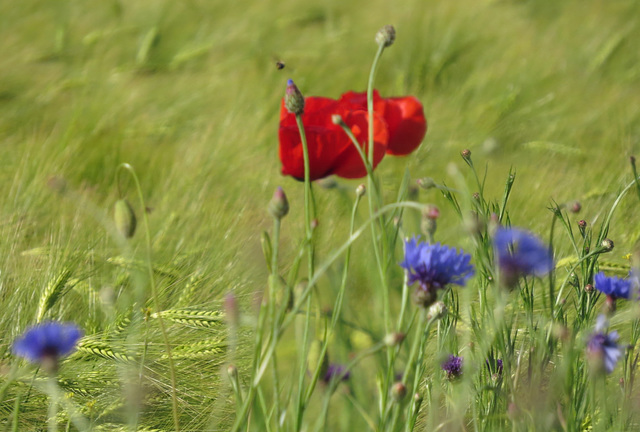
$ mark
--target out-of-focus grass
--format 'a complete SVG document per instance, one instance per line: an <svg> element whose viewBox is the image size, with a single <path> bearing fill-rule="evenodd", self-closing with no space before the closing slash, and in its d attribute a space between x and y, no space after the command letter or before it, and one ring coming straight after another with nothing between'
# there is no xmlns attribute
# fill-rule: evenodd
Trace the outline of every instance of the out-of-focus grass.
<svg viewBox="0 0 640 432"><path fill-rule="evenodd" d="M640 6L634 1L372 1L216 1L54 2L29 0L0 3L0 172L1 304L0 328L4 335L0 349L6 356L13 337L33 320L42 289L63 270L70 267L96 297L88 303L75 287L56 304L51 316L93 323L87 331L104 331L107 322L96 294L116 281L119 269L104 260L120 253L91 213L89 203L107 212L116 199L116 166L125 161L136 167L150 213L155 263L177 268L177 280L160 280L165 306L173 305L190 274L199 271L207 280L194 294L189 305L218 309L221 295L235 290L249 307L251 292L262 289L266 275L259 244L260 231L271 226L264 209L274 187L283 185L293 208L284 225L283 262L292 257L302 226L302 185L279 174L277 128L279 104L287 77L293 78L305 95L337 96L348 89L363 91L373 52L375 31L385 23L397 26L397 43L385 53L376 86L384 96L414 94L424 103L430 127L423 146L409 158L386 158L377 171L389 187L399 184L405 165L414 178L428 176L455 186L455 168L462 169L460 149L471 148L477 167L488 163L487 196L500 196L510 166L518 174L511 200L511 220L544 233L552 216L546 209L550 201L580 200L584 208L579 216L591 223L604 217L600 209L629 177L628 156L637 151L640 138L640 55L638 51ZM346 223L335 223L350 211L346 196L334 190L319 190L321 254L346 234ZM628 222L634 207L624 205L611 229L618 261L638 239L640 229ZM366 294L373 258L359 257L355 268L352 298ZM65 178L76 197L62 200L45 185L53 174ZM455 218L442 217L439 239L460 241ZM421 200L447 205L434 191L421 193ZM352 317L355 323L369 323L365 306ZM210 402L184 399L194 413ZM193 395L198 384L192 375L183 392ZM142 248L141 232L133 241L134 250ZM287 63L281 72L275 66L275 58ZM197 418L193 424L195 429L210 419ZM126 189L139 214L131 186ZM353 189L359 182L339 182Z"/></svg>

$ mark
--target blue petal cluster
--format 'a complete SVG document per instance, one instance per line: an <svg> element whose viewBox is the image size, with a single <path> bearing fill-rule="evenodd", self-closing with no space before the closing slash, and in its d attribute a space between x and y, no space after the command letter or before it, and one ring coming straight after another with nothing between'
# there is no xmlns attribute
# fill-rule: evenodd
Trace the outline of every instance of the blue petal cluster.
<svg viewBox="0 0 640 432"><path fill-rule="evenodd" d="M606 373L611 373L614 369L623 352L621 348L617 343L619 336L616 331L609 333L605 333L606 321L605 315L599 315L594 333L591 334L587 344L587 353L590 359L603 367Z"/></svg>
<svg viewBox="0 0 640 432"><path fill-rule="evenodd" d="M595 286L599 291L615 299L619 298L630 299L632 294L633 284L631 280L615 277L607 277L603 272L599 272L594 278Z"/></svg>
<svg viewBox="0 0 640 432"><path fill-rule="evenodd" d="M442 363L441 367L446 373L448 378L456 378L462 374L462 357L455 356L450 354L446 361Z"/></svg>
<svg viewBox="0 0 640 432"><path fill-rule="evenodd" d="M408 271L408 284L419 282L422 289L435 292L435 290L444 288L447 284L465 285L466 281L474 274L474 269L470 262L471 256L458 251L454 248L439 244L419 243L417 238L405 241L405 259L399 265Z"/></svg>
<svg viewBox="0 0 640 432"><path fill-rule="evenodd" d="M496 254L501 271L509 276L529 275L542 276L546 274L552 270L554 266L552 251L542 241L532 234L524 230L513 228L499 228L494 237L494 246Z"/></svg>
<svg viewBox="0 0 640 432"><path fill-rule="evenodd" d="M37 363L47 359L51 359L56 360L71 353L74 349L78 340L82 337L82 331L74 324L70 323L46 322L32 327L14 342L13 347L13 353L32 362Z"/></svg>

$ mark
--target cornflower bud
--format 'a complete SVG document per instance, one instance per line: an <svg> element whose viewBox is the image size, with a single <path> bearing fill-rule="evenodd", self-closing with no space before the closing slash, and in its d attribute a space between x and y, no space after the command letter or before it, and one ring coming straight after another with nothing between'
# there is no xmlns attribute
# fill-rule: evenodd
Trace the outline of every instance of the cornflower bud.
<svg viewBox="0 0 640 432"><path fill-rule="evenodd" d="M401 344L403 340L404 340L406 336L404 333L396 332L394 333L390 333L385 336L384 341L385 345L389 347L395 347Z"/></svg>
<svg viewBox="0 0 640 432"><path fill-rule="evenodd" d="M385 48L391 46L394 42L396 37L396 33L395 28L391 25L386 25L380 29L376 34L375 40L378 45L383 45Z"/></svg>
<svg viewBox="0 0 640 432"><path fill-rule="evenodd" d="M430 306L427 317L430 320L438 320L444 317L447 312L447 308L443 301L438 301Z"/></svg>
<svg viewBox="0 0 640 432"><path fill-rule="evenodd" d="M584 291L588 294L594 292L594 286L591 284L586 284L584 288Z"/></svg>
<svg viewBox="0 0 640 432"><path fill-rule="evenodd" d="M587 227L587 223L585 220L581 220L579 221L578 222L578 226L580 234L584 237L586 228Z"/></svg>
<svg viewBox="0 0 640 432"><path fill-rule="evenodd" d="M132 207L126 199L121 199L116 202L114 209L114 219L117 230L126 238L130 238L134 235L137 223L136 217Z"/></svg>
<svg viewBox="0 0 640 432"><path fill-rule="evenodd" d="M401 382L397 382L395 383L394 383L391 389L391 395L394 400L398 402L402 400L406 395L407 391L406 385Z"/></svg>
<svg viewBox="0 0 640 432"><path fill-rule="evenodd" d="M426 190L433 188L437 186L435 182L432 178L426 177L424 178L418 179L417 182L418 186Z"/></svg>
<svg viewBox="0 0 640 432"><path fill-rule="evenodd" d="M469 149L465 149L461 151L461 155L464 160L468 163L472 162L471 161L471 152Z"/></svg>
<svg viewBox="0 0 640 432"><path fill-rule="evenodd" d="M287 82L286 92L284 100L286 109L291 113L298 115L303 114L304 110L305 101L303 95L294 83L290 78Z"/></svg>
<svg viewBox="0 0 640 432"><path fill-rule="evenodd" d="M269 204L268 209L271 215L275 218L279 220L287 215L289 211L289 204L285 193L281 186L277 187Z"/></svg>
<svg viewBox="0 0 640 432"><path fill-rule="evenodd" d="M611 239L605 238L607 239L602 240L601 247L607 252L612 251L614 247L614 243Z"/></svg>

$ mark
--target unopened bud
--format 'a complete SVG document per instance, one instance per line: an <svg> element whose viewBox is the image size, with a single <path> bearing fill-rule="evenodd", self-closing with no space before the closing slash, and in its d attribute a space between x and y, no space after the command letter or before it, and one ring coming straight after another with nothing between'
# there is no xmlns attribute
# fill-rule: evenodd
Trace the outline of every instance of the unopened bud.
<svg viewBox="0 0 640 432"><path fill-rule="evenodd" d="M126 238L132 238L136 230L137 220L134 211L128 201L124 199L121 199L116 202L114 209L114 219L117 230Z"/></svg>
<svg viewBox="0 0 640 432"><path fill-rule="evenodd" d="M227 373L229 377L233 380L237 380L238 376L238 371L235 365L231 364L229 364L227 368Z"/></svg>
<svg viewBox="0 0 640 432"><path fill-rule="evenodd" d="M316 184L325 189L334 189L338 187L338 182L332 177L328 177L326 178L320 179L316 181Z"/></svg>
<svg viewBox="0 0 640 432"><path fill-rule="evenodd" d="M418 186L422 188L427 190L436 187L437 185L433 179L428 177L423 178L419 179L417 181Z"/></svg>
<svg viewBox="0 0 640 432"><path fill-rule="evenodd" d="M384 341L385 345L389 347L395 347L401 344L404 339L405 339L406 335L403 333L397 332L393 332L395 333L390 333L385 336Z"/></svg>
<svg viewBox="0 0 640 432"><path fill-rule="evenodd" d="M378 45L382 45L385 47L391 46L394 42L396 37L396 33L395 28L391 25L386 25L380 29L376 34L375 40Z"/></svg>
<svg viewBox="0 0 640 432"><path fill-rule="evenodd" d="M364 196L366 192L366 188L364 184L360 184L356 189L356 196L360 198Z"/></svg>
<svg viewBox="0 0 640 432"><path fill-rule="evenodd" d="M303 95L294 83L290 78L287 82L286 92L284 99L286 109L291 113L298 115L303 114L304 110L305 101Z"/></svg>
<svg viewBox="0 0 640 432"><path fill-rule="evenodd" d="M576 201L575 201L569 205L569 211L573 213L579 213L581 209L581 205L580 202Z"/></svg>
<svg viewBox="0 0 640 432"><path fill-rule="evenodd" d="M469 149L465 149L461 151L461 155L464 160L469 163L471 160L471 152Z"/></svg>
<svg viewBox="0 0 640 432"><path fill-rule="evenodd" d="M311 222L310 227L313 231L314 230L318 227L319 223L318 219L313 219Z"/></svg>
<svg viewBox="0 0 640 432"><path fill-rule="evenodd" d="M589 294L590 293L594 292L594 286L591 284L586 284L584 288L584 291Z"/></svg>
<svg viewBox="0 0 640 432"><path fill-rule="evenodd" d="M440 212L438 207L436 205L430 204L425 206L422 213L425 218L436 220L440 216Z"/></svg>
<svg viewBox="0 0 640 432"><path fill-rule="evenodd" d="M587 223L585 220L581 220L579 221L578 222L578 226L580 234L584 237L586 228L587 227Z"/></svg>
<svg viewBox="0 0 640 432"><path fill-rule="evenodd" d="M614 242L610 239L604 239L601 244L602 248L607 252L613 250L614 246Z"/></svg>
<svg viewBox="0 0 640 432"><path fill-rule="evenodd" d="M397 382L395 383L394 383L391 389L391 394L392 398L396 401L400 401L406 396L407 390L406 385L401 382Z"/></svg>
<svg viewBox="0 0 640 432"><path fill-rule="evenodd" d="M345 122L339 114L335 114L331 116L331 120L333 124L340 126L346 126Z"/></svg>
<svg viewBox="0 0 640 432"><path fill-rule="evenodd" d="M278 220L281 219L287 215L289 211L289 204L285 193L281 186L277 187L269 204L268 209L271 215Z"/></svg>
<svg viewBox="0 0 640 432"><path fill-rule="evenodd" d="M430 306L427 317L430 320L438 320L444 317L447 312L447 308L443 301L438 301Z"/></svg>

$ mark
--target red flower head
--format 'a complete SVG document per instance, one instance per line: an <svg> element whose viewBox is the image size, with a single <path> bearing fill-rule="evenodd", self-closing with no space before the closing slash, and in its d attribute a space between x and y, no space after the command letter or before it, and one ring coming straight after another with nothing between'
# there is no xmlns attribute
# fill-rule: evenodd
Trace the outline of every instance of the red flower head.
<svg viewBox="0 0 640 432"><path fill-rule="evenodd" d="M306 97L302 118L309 148L310 170L310 179L315 180L331 175L335 175L346 178L359 178L366 175L366 169L356 149L341 127L332 123L331 116L338 113L351 130L366 154L368 145L368 117L366 99L366 93L347 92L338 100L321 97ZM421 142L426 132L426 122L421 103L415 97L389 98L381 98L376 90L374 94L374 169L386 154L405 155L411 153ZM299 180L304 178L303 150L295 116L287 110L283 101L281 106L279 136L280 146L279 151L282 164L282 174L290 175Z"/></svg>

